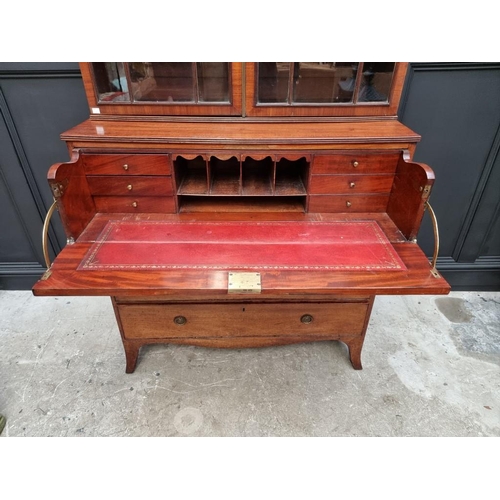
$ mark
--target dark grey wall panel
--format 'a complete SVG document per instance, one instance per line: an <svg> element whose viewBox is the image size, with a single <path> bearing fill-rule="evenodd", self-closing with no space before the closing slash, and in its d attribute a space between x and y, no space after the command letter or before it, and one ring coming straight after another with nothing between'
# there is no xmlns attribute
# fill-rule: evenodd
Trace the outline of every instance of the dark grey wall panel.
<svg viewBox="0 0 500 500"><path fill-rule="evenodd" d="M458 261L463 262L474 262L479 256L487 256L491 257L496 256L500 259L500 222L499 218L500 210L500 126L493 146L489 160L486 165L484 175L484 189L481 190L481 196L476 206L470 207L475 209L474 215L471 219L471 223L465 236L463 244L460 250Z"/></svg>
<svg viewBox="0 0 500 500"><path fill-rule="evenodd" d="M441 240L440 258L437 266L451 282L453 289L500 289L500 254L495 249L499 248L498 233L496 229L500 186L500 168L498 151L500 147L500 63L412 63L409 69L399 113L401 121L423 136L417 148L414 160L430 164L436 174L436 181L430 201L438 217ZM430 221L426 216L417 241L427 254L431 256L433 249L433 234ZM489 275L486 279L485 263L481 258L489 256L487 265Z"/></svg>
<svg viewBox="0 0 500 500"><path fill-rule="evenodd" d="M42 254L40 245L35 241L34 236L39 224L40 215L28 184L9 130L8 123L8 112L0 88L0 177L2 185L1 211L2 227L6 230L1 232L0 245L1 264L16 262L20 259L26 261L41 262ZM11 245L15 241L15 248Z"/></svg>
<svg viewBox="0 0 500 500"><path fill-rule="evenodd" d="M2 176L0 174L0 211L1 215L0 220L0 258L1 263L11 262L15 263L24 262L35 261L37 257L34 252L26 230L23 226L22 216L17 211L13 203L6 185Z"/></svg>
<svg viewBox="0 0 500 500"><path fill-rule="evenodd" d="M60 133L88 118L88 111L78 63L0 63L0 172L3 194L0 206L4 219L2 223L2 237L0 241L0 288L30 288L44 270L44 265L41 244L41 234L44 216L53 200L46 180L47 172L51 164L67 160L69 156L65 145L59 138ZM65 245L65 237L57 215L49 233L49 244L52 255Z"/></svg>
<svg viewBox="0 0 500 500"><path fill-rule="evenodd" d="M496 256L500 255L500 216L497 214L494 225L492 226L491 231L488 236L484 244L484 255L489 256ZM500 192L500 186L499 189Z"/></svg>
<svg viewBox="0 0 500 500"><path fill-rule="evenodd" d="M58 139L61 133L86 118L88 114L82 83L78 69L69 72L60 68L56 71L49 71L42 69L14 73L8 72L0 73L2 91L13 123L10 128L10 132L16 146L18 154L39 209L43 215L53 201L46 179L47 169L54 163L68 160L69 156L65 144ZM64 246L64 235L59 225L54 227L59 228L57 250Z"/></svg>
<svg viewBox="0 0 500 500"><path fill-rule="evenodd" d="M56 72L63 72L65 73L69 71L79 73L79 64L76 62L0 62L0 71L4 74L8 72L16 74L25 74L29 72L48 73L54 74Z"/></svg>

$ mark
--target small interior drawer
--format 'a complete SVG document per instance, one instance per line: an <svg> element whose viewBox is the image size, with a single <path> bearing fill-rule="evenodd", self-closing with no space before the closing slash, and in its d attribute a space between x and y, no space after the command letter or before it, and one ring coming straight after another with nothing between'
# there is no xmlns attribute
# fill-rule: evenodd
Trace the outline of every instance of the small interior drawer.
<svg viewBox="0 0 500 500"><path fill-rule="evenodd" d="M83 155L85 173L93 175L171 175L170 159L168 155L139 154L131 155L114 155L101 154L97 155Z"/></svg>
<svg viewBox="0 0 500 500"><path fill-rule="evenodd" d="M175 213L175 202L173 197L159 197L139 196L135 197L129 196L94 196L94 201L97 212L110 213Z"/></svg>
<svg viewBox="0 0 500 500"><path fill-rule="evenodd" d="M247 336L320 335L331 336L333 331L356 335L362 332L368 307L368 302L354 303L292 303L258 304L253 303L225 304L119 304L118 309L125 337L129 339L196 338L242 337Z"/></svg>
<svg viewBox="0 0 500 500"><path fill-rule="evenodd" d="M394 176L389 174L381 175L358 175L354 174L348 175L330 175L323 174L319 175L312 175L309 187L311 194L343 194L390 193L392 187Z"/></svg>
<svg viewBox="0 0 500 500"><path fill-rule="evenodd" d="M370 153L364 152L354 152L325 155L314 155L312 174L333 174L350 173L348 174L371 173L390 174L395 172L398 163L399 153Z"/></svg>
<svg viewBox="0 0 500 500"><path fill-rule="evenodd" d="M309 201L309 212L315 213L319 213L323 212L328 213L371 212L384 212L386 211L389 198L389 194L371 195L356 195L311 195Z"/></svg>
<svg viewBox="0 0 500 500"><path fill-rule="evenodd" d="M87 176L90 191L92 195L105 196L168 196L173 194L172 178L169 176Z"/></svg>

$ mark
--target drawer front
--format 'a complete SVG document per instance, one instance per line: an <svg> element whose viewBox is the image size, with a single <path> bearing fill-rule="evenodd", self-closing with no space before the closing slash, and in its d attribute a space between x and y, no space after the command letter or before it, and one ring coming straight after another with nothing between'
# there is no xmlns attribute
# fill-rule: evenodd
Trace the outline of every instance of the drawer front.
<svg viewBox="0 0 500 500"><path fill-rule="evenodd" d="M311 194L345 194L372 193L390 193L392 187L394 175L354 175L312 175L309 187Z"/></svg>
<svg viewBox="0 0 500 500"><path fill-rule="evenodd" d="M170 159L168 155L104 155L84 155L84 168L87 174L94 175L171 175Z"/></svg>
<svg viewBox="0 0 500 500"><path fill-rule="evenodd" d="M335 174L350 173L348 174L371 173L389 174L395 172L399 157L399 153L375 153L369 154L365 152L359 153L354 152L346 154L315 155L313 162L312 174Z"/></svg>
<svg viewBox="0 0 500 500"><path fill-rule="evenodd" d="M158 176L88 176L87 179L91 194L102 196L110 195L117 196L171 196L173 193L172 182L172 178L169 176L162 177Z"/></svg>
<svg viewBox="0 0 500 500"><path fill-rule="evenodd" d="M319 335L330 336L335 333L350 334L356 335L362 332L368 307L368 303L326 303L263 304L242 303L238 304L165 304L143 305L117 305L125 338L130 339L206 338L218 338L254 336Z"/></svg>
<svg viewBox="0 0 500 500"><path fill-rule="evenodd" d="M175 203L173 197L157 197L107 196L94 196L94 201L97 212L110 213L175 213Z"/></svg>
<svg viewBox="0 0 500 500"><path fill-rule="evenodd" d="M311 195L309 201L309 212L316 213L326 212L327 213L372 212L386 212L389 195L368 195L364 196L348 195Z"/></svg>

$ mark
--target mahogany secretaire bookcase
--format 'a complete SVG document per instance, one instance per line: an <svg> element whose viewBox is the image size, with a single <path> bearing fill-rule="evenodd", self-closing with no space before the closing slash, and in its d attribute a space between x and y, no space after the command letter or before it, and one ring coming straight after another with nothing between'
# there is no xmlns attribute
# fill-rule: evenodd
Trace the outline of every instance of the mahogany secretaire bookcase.
<svg viewBox="0 0 500 500"><path fill-rule="evenodd" d="M47 177L69 242L33 289L34 295L110 295L126 353L126 372L134 371L141 345L155 343L171 343L230 348L253 347L326 340L339 340L347 344L353 368L361 369L361 349L376 294L447 294L451 288L435 269L438 242L437 225L428 201L434 177L431 167L411 161L419 136L396 120L407 65L403 63L371 62L329 63L113 63L81 63L81 70L90 109L90 119L61 135L70 150L71 161L51 166ZM426 207L433 217L437 249L430 263L415 241Z"/></svg>

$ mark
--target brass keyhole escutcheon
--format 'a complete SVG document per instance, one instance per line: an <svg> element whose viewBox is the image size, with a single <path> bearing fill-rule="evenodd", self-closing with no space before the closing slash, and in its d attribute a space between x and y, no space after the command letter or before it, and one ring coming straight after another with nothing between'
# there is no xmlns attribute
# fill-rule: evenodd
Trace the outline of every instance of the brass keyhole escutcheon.
<svg viewBox="0 0 500 500"><path fill-rule="evenodd" d="M306 314L302 315L300 320L301 320L302 323L307 324L312 323L313 319L313 316L309 314Z"/></svg>
<svg viewBox="0 0 500 500"><path fill-rule="evenodd" d="M182 316L176 316L173 321L176 325L180 325L181 326L186 324L187 322L187 321L186 317Z"/></svg>
<svg viewBox="0 0 500 500"><path fill-rule="evenodd" d="M355 186L355 182L350 182L349 186L351 187L349 188L354 188Z"/></svg>
<svg viewBox="0 0 500 500"><path fill-rule="evenodd" d="M358 167L359 163L358 161L354 160L352 163L353 167L356 167L354 168Z"/></svg>
<svg viewBox="0 0 500 500"><path fill-rule="evenodd" d="M132 205L135 209L138 205L138 204L135 200L132 204Z"/></svg>
<svg viewBox="0 0 500 500"><path fill-rule="evenodd" d="M350 201L347 201L346 204L347 207L351 207L351 205L352 205Z"/></svg>
<svg viewBox="0 0 500 500"><path fill-rule="evenodd" d="M128 186L127 184L127 188L130 192L131 191L133 187L130 183Z"/></svg>

